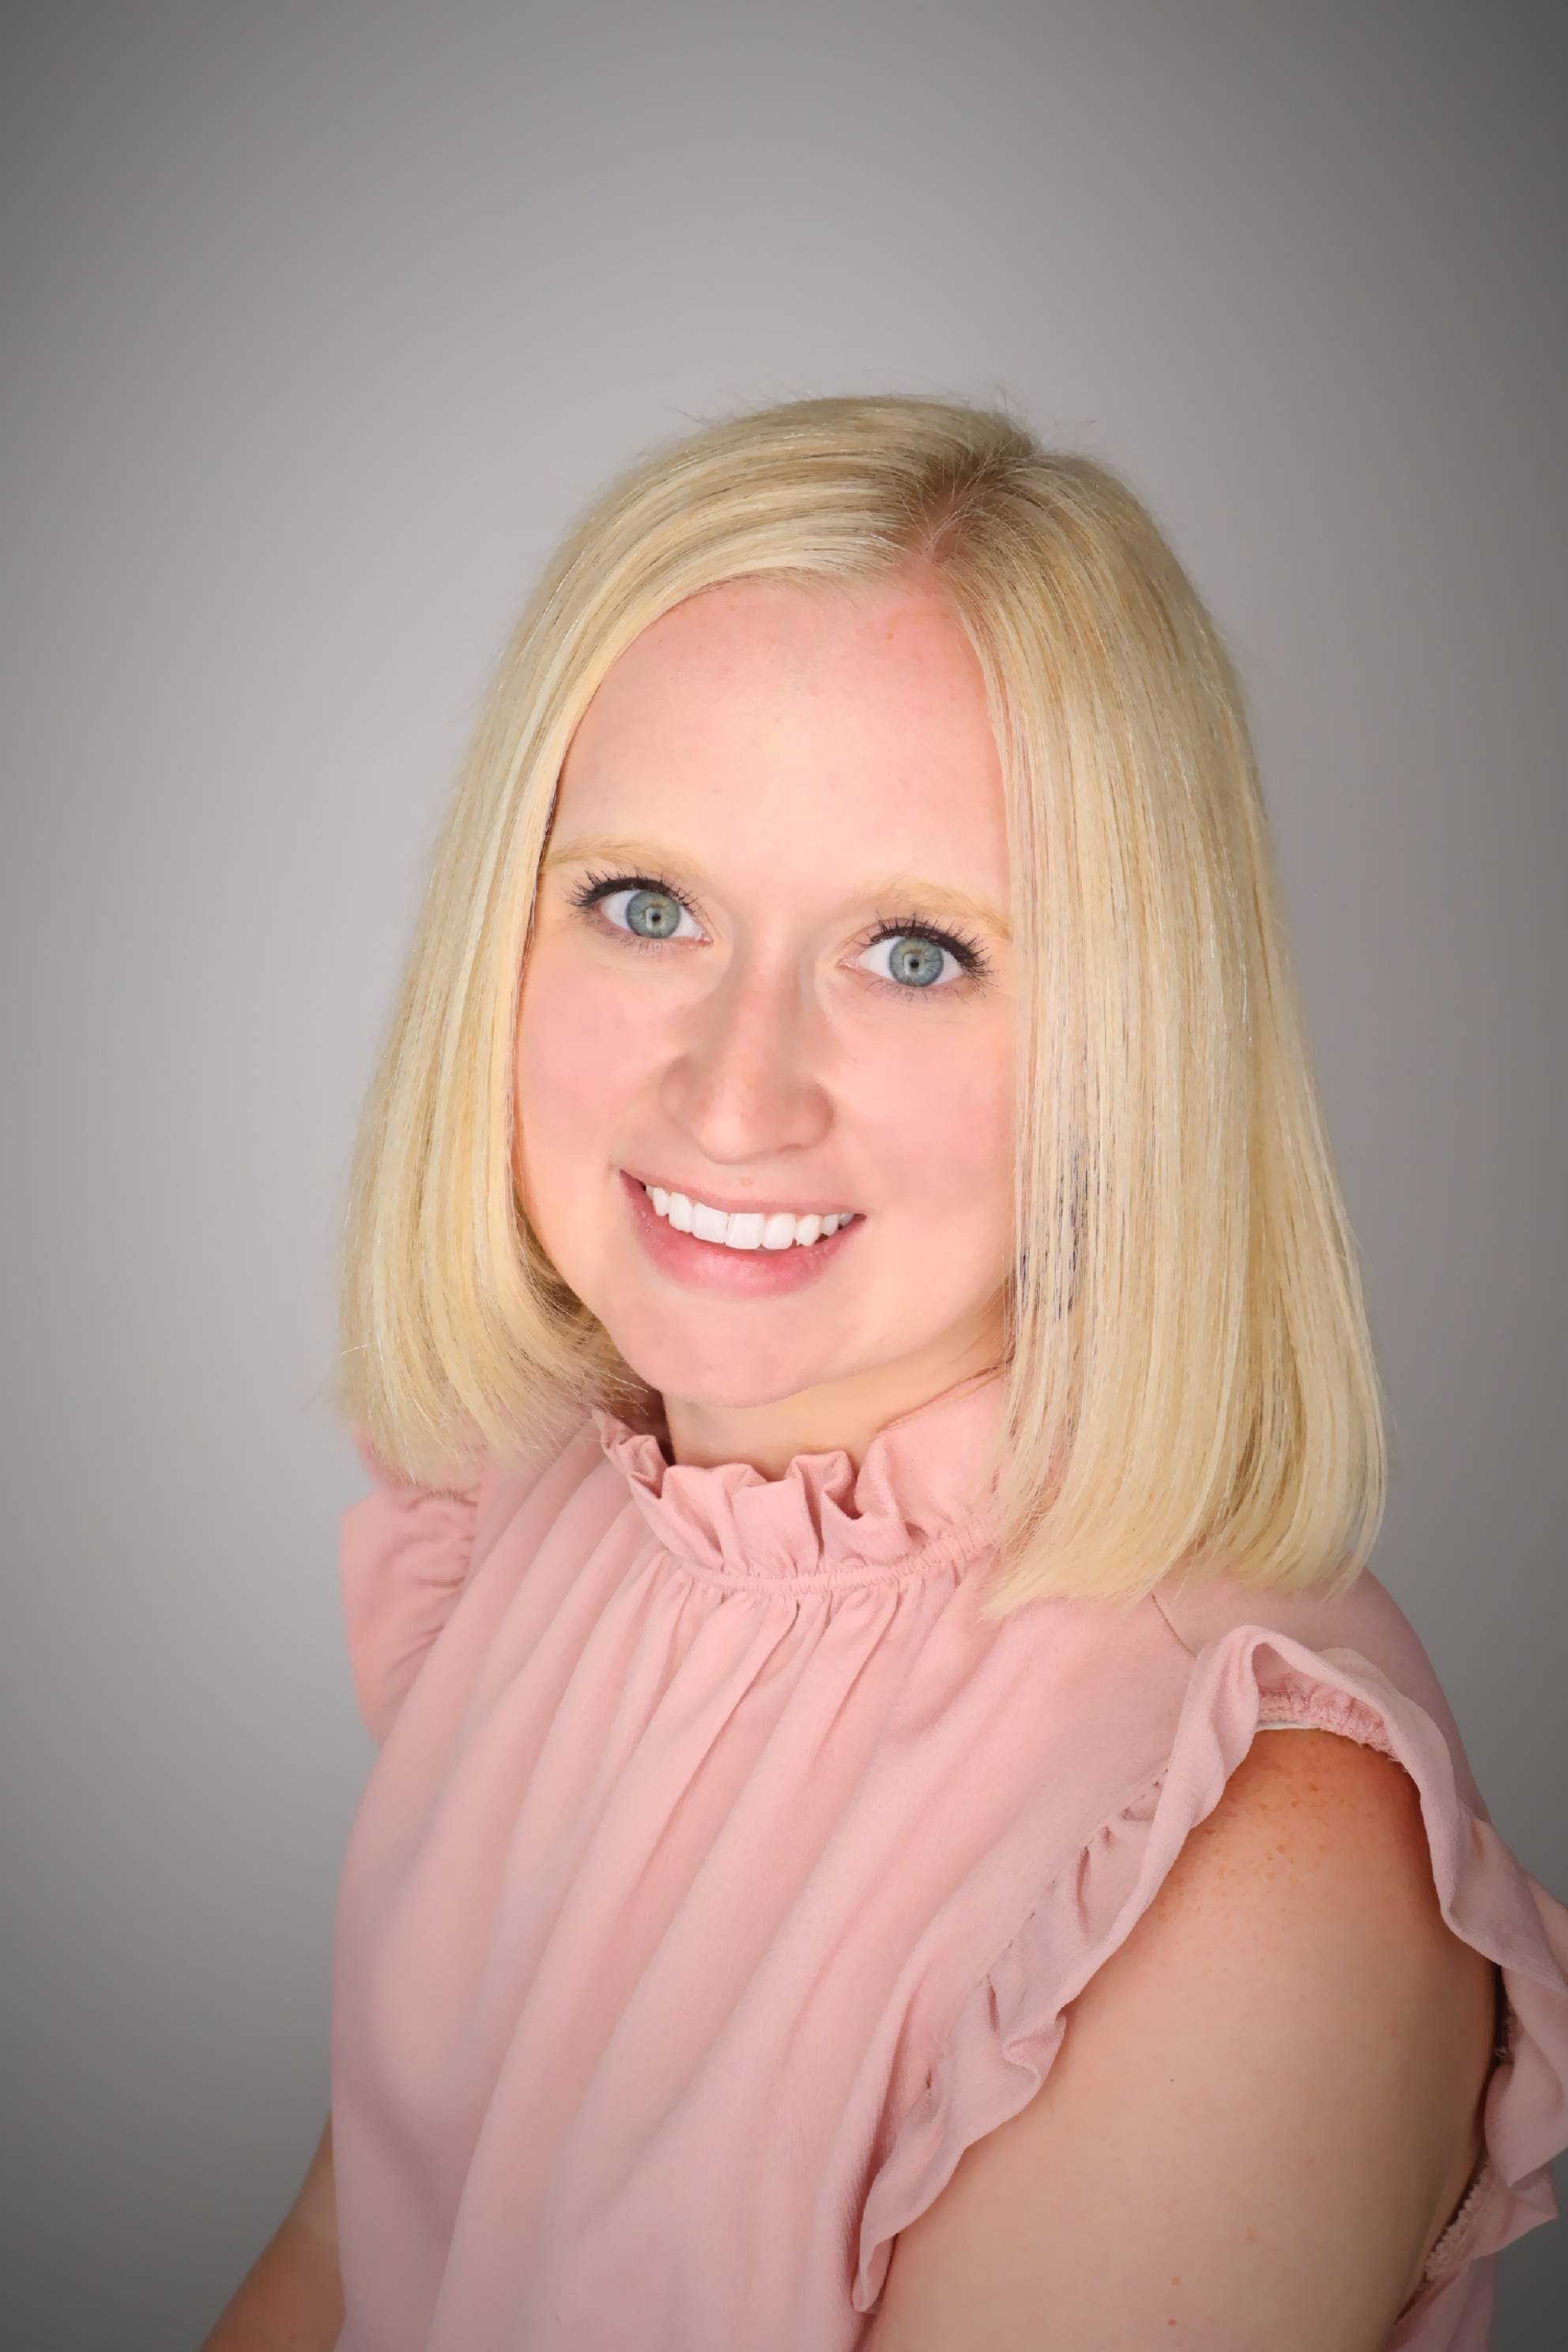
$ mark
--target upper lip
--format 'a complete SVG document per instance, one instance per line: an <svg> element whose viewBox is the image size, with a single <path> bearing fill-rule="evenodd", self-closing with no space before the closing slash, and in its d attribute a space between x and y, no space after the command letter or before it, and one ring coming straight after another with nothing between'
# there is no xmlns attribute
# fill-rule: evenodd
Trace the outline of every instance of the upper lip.
<svg viewBox="0 0 1568 2352"><path fill-rule="evenodd" d="M757 1213L765 1217L784 1213L803 1217L812 1215L826 1216L860 1213L836 1202L823 1206L803 1202L797 1198L790 1200L724 1197L704 1186L696 1187L629 1168L623 1171L637 1181L672 1193L677 1192L724 1213Z"/></svg>

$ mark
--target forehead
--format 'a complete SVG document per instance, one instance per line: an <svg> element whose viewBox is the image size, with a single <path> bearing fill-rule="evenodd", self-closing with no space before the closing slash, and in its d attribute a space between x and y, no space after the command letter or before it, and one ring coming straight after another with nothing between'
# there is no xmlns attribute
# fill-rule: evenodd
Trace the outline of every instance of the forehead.
<svg viewBox="0 0 1568 2352"><path fill-rule="evenodd" d="M968 671L975 667L963 633L946 598L932 582L910 579L875 584L837 583L805 584L752 578L719 583L678 604L641 633L608 674L623 688L682 673L747 672L763 664L795 684L934 659L945 667Z"/></svg>
<svg viewBox="0 0 1568 2352"><path fill-rule="evenodd" d="M831 799L841 824L862 803L881 822L889 794L912 817L1000 801L1000 772L980 667L966 635L939 589L921 582L828 592L751 579L704 591L661 615L610 666L577 728L562 776L563 797L601 814L629 794L646 808L653 792L687 798L718 791L753 799L777 791L801 805Z"/></svg>

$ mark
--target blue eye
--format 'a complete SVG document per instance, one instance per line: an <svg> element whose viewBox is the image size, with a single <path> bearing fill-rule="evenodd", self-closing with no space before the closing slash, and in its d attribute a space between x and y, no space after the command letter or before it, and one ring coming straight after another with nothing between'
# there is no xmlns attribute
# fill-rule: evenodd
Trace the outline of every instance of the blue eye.
<svg viewBox="0 0 1568 2352"><path fill-rule="evenodd" d="M681 914L692 914L690 903L674 885L661 878L638 876L590 875L581 887L571 894L571 904L585 911L624 893L627 896L626 915L629 927L633 922L632 908L637 908L637 920L648 920L654 928L645 932L613 921L609 927L640 946L654 946L675 935ZM669 906L679 910L671 915ZM661 910L660 900L668 904Z"/></svg>
<svg viewBox="0 0 1568 2352"><path fill-rule="evenodd" d="M867 973L882 991L906 1002L924 1001L962 989L967 982L982 982L990 975L991 961L980 942L912 913L898 918L880 918L872 932L859 943L862 955L889 941L899 942L891 973ZM679 934L681 916L697 917L688 895L666 877L590 872L570 896L570 903L584 914L624 894L626 899L625 925L601 916L616 936L640 949L653 951ZM951 958L958 969L958 979L943 979L943 957Z"/></svg>
<svg viewBox="0 0 1568 2352"><path fill-rule="evenodd" d="M976 950L955 936L910 922L883 925L868 943L865 951L896 941L888 983L903 994L935 994L957 983L943 980L943 960L951 957L963 977L972 976L980 967Z"/></svg>

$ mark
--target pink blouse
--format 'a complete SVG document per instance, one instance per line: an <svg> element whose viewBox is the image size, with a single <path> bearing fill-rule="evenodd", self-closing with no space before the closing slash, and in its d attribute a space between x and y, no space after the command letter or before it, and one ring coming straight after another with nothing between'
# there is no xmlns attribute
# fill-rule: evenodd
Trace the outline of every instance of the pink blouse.
<svg viewBox="0 0 1568 2352"><path fill-rule="evenodd" d="M1549 2160L1568 2145L1568 1910L1525 1872L1491 1824L1433 1668L1403 1612L1370 1571L1340 1601L1271 1598L1228 1580L1160 1591L1128 1613L1043 1600L989 1627L972 1606L994 1548L973 1465L1002 1387L993 1373L961 1382L879 1433L858 1472L842 1451L798 1455L778 1479L743 1465L668 1465L656 1438L598 1409L524 1474L490 1467L449 1493L395 1484L361 1441L374 1490L343 1515L341 1565L350 1661L377 1755L347 1843L335 1922L331 2091L347 2352L847 2352L868 2336L896 2234L937 2199L964 2148L1021 2110L1052 2065L1068 2005L1129 1933L1262 1726L1319 1725L1384 1749L1415 1780L1444 1918L1502 1969L1507 2037L1485 2099L1485 2154L1388 2343L1426 2352L1485 2352L1498 2250L1558 2213Z"/></svg>

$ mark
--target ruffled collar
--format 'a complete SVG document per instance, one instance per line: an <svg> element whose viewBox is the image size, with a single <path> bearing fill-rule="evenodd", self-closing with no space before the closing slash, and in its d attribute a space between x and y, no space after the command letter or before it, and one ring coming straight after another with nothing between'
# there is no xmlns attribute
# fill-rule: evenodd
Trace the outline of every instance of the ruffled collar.
<svg viewBox="0 0 1568 2352"><path fill-rule="evenodd" d="M983 1550L992 1533L989 1494L978 1492L979 1465L1004 1397L1003 1375L995 1370L968 1377L883 1426L868 1443L858 1474L844 1449L796 1454L780 1477L768 1477L750 1464L670 1465L652 1430L637 1428L601 1405L589 1409L605 1454L626 1480L632 1500L665 1549L707 1572L745 1581L784 1579L840 1583L923 1572Z"/></svg>

